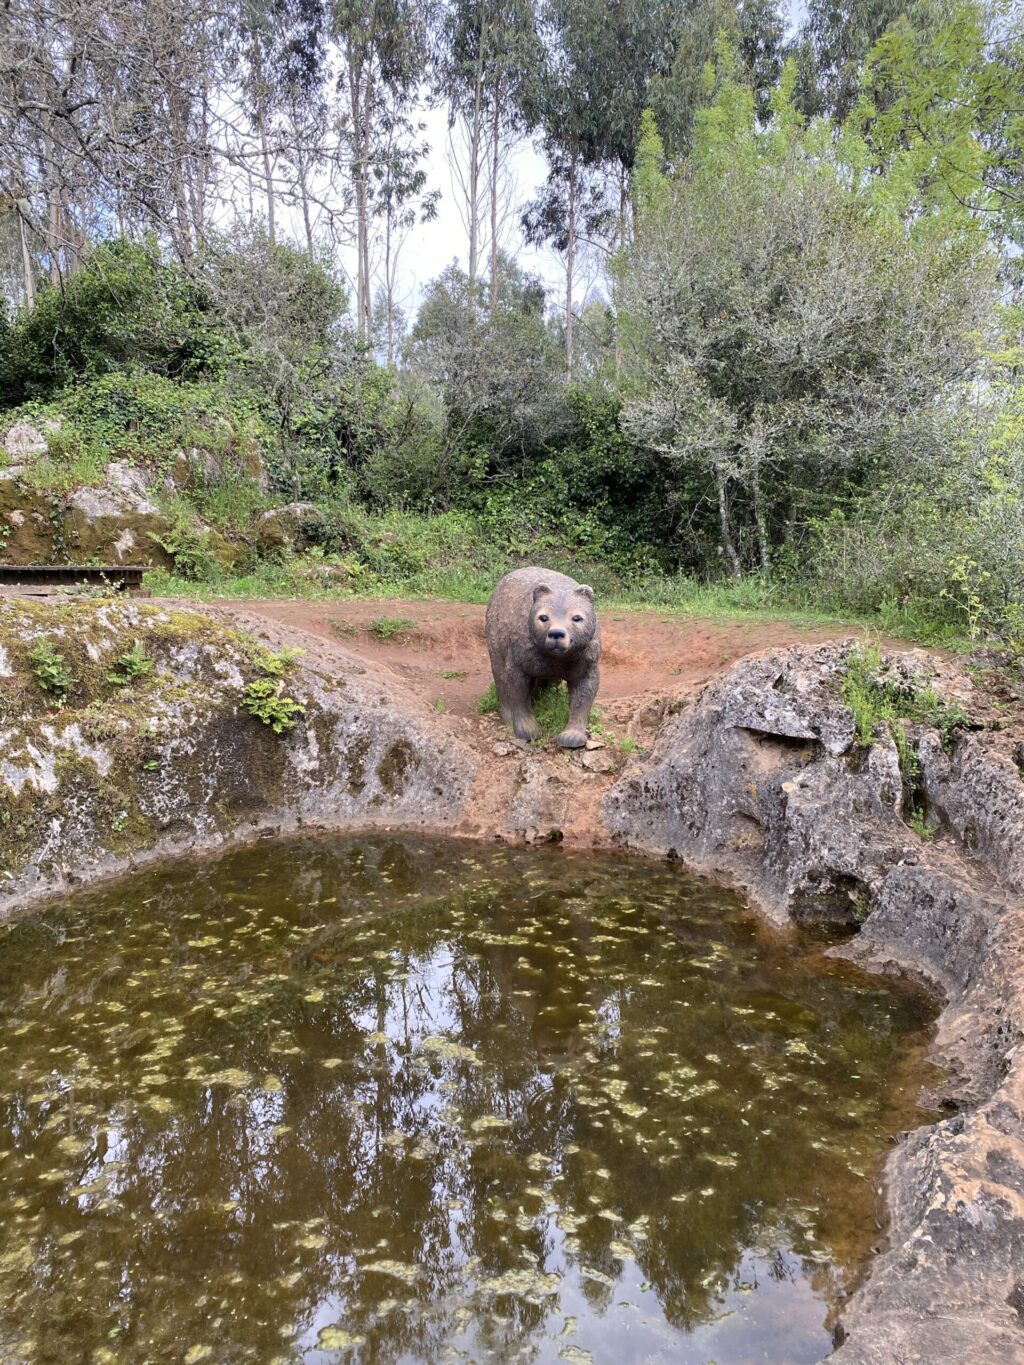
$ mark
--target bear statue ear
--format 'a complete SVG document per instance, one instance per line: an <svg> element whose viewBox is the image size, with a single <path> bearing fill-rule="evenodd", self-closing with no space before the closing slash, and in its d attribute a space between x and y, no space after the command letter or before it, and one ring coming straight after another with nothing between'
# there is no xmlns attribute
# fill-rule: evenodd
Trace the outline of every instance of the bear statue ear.
<svg viewBox="0 0 1024 1365"><path fill-rule="evenodd" d="M533 591L533 601L535 602L542 596L551 595L551 590L549 586L545 584L537 584Z"/></svg>
<svg viewBox="0 0 1024 1365"><path fill-rule="evenodd" d="M579 595L583 596L593 602L595 594L593 589L590 585L582 584L576 590Z"/></svg>

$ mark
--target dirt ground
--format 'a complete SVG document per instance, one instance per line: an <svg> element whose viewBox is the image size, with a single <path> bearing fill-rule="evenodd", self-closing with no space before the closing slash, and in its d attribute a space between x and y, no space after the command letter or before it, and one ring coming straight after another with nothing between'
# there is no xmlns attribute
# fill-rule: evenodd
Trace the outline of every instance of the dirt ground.
<svg viewBox="0 0 1024 1365"><path fill-rule="evenodd" d="M263 618L270 622L344 644L348 648L393 670L418 694L453 715L472 717L491 679L484 637L484 607L440 601L387 600L256 600L232 602L231 607ZM636 703L646 694L661 696L685 692L717 675L742 656L769 647L844 639L861 634L857 627L802 628L791 623L767 621L717 621L649 611L601 611L602 651L599 706L607 708L628 698ZM412 623L389 637L380 639L371 626L383 621Z"/></svg>

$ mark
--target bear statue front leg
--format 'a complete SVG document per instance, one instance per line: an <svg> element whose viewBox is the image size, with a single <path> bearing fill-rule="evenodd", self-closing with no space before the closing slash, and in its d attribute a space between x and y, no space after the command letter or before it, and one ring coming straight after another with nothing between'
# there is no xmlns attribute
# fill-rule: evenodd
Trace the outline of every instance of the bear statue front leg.
<svg viewBox="0 0 1024 1365"><path fill-rule="evenodd" d="M559 747L569 749L585 747L590 713L598 689L599 681L599 669L594 664L579 680L568 682L569 702L569 713L567 726L556 738L556 743Z"/></svg>
<svg viewBox="0 0 1024 1365"><path fill-rule="evenodd" d="M509 665L501 671L503 675L500 682L496 679L496 686L501 714L503 721L512 728L516 738L525 742L533 742L541 737L541 730L532 712L530 679L513 665Z"/></svg>

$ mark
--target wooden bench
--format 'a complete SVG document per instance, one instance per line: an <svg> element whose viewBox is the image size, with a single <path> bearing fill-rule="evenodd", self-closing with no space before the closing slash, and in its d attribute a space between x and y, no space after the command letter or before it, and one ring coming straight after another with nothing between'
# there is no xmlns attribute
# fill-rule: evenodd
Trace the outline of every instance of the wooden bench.
<svg viewBox="0 0 1024 1365"><path fill-rule="evenodd" d="M0 564L0 596L48 596L78 588L97 587L125 593L131 596L149 596L143 585L144 566L41 565L18 565Z"/></svg>

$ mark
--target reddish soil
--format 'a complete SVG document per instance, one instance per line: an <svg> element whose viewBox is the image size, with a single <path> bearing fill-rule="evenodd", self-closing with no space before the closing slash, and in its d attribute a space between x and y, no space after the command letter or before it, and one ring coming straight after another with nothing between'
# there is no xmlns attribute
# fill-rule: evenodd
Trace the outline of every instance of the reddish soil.
<svg viewBox="0 0 1024 1365"><path fill-rule="evenodd" d="M477 702L492 680L484 641L484 607L440 601L346 600L262 600L231 602L230 607L259 616L271 622L344 644L348 648L395 671L418 694L431 702L443 701L446 713L467 717L475 715ZM845 639L860 633L856 627L804 628L784 621L724 622L649 611L622 610L601 612L602 652L599 705L606 707L622 699L685 692L715 676L745 654L771 647ZM383 620L411 622L411 626L383 640L370 627Z"/></svg>

